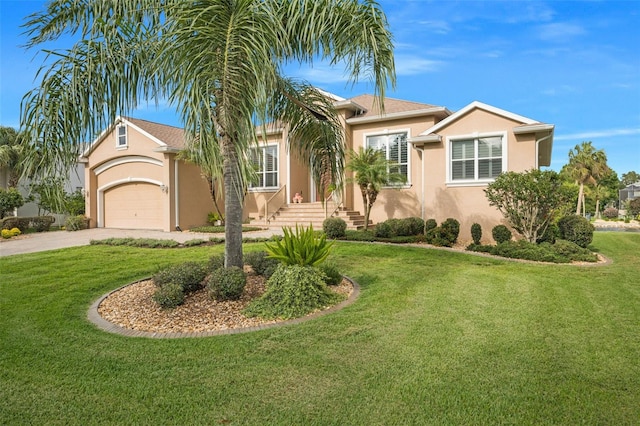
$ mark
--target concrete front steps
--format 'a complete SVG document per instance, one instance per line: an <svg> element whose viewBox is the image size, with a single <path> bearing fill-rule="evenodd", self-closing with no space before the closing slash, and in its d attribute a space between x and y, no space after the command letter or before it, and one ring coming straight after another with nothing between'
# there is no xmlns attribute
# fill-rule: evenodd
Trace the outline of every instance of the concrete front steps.
<svg viewBox="0 0 640 426"><path fill-rule="evenodd" d="M313 203L302 203L285 205L272 215L266 223L264 217L258 218L249 223L253 226L266 226L270 228L295 227L297 224L307 226L312 225L314 229L321 230L325 217L325 207L319 202ZM326 207L328 216L341 218L347 223L347 229L357 230L364 227L364 216L356 211L346 209L342 207L338 208L334 202L328 202Z"/></svg>

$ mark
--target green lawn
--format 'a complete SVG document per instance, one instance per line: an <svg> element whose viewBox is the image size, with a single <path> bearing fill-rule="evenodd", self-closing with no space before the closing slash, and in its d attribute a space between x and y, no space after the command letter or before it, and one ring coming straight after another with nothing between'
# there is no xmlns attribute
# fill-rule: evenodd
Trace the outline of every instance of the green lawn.
<svg viewBox="0 0 640 426"><path fill-rule="evenodd" d="M640 418L640 233L597 233L592 247L614 260L609 266L532 265L422 248L337 242L333 257L345 273L361 284L361 294L356 303L337 313L297 325L238 335L168 340L123 337L98 331L86 318L88 306L103 293L140 278L171 262L205 259L222 250L222 246L169 249L93 246L0 259L0 424L284 424L386 425L415 424L636 424Z"/></svg>

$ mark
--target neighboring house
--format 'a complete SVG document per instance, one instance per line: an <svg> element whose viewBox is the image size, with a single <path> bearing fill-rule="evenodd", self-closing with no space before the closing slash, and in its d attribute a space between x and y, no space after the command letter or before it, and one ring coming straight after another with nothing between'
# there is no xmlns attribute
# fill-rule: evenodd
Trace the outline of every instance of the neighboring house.
<svg viewBox="0 0 640 426"><path fill-rule="evenodd" d="M82 155L86 186L86 214L91 220L90 226L133 229L154 229L172 231L178 228L185 229L206 224L207 215L213 208L209 187L197 166L177 159L176 156L184 146L183 129L133 118L120 117L96 139Z"/></svg>
<svg viewBox="0 0 640 426"><path fill-rule="evenodd" d="M36 202L30 200L21 207L17 209L17 215L21 217L30 217L47 214L55 218L55 224L59 225L63 225L66 219L67 215L63 214L52 214L44 211L39 208ZM70 173L66 182L65 191L71 193L77 190L84 190L84 164L78 164ZM26 199L31 194L30 187L31 181L27 179L21 179L18 183L17 187L20 192ZM7 188L9 180L9 171L0 167L0 188Z"/></svg>
<svg viewBox="0 0 640 426"><path fill-rule="evenodd" d="M388 219L414 216L435 219L440 223L451 216L461 222L461 239L470 239L470 226L475 222L481 223L487 237L492 227L503 222L501 214L489 204L483 190L500 172L521 171L550 165L554 126L475 101L454 113L445 107L386 98L384 114L374 106L374 96L362 95L349 99L334 97L336 109L345 128L347 150L371 147L382 150L406 177L406 185L382 189L372 209L371 220L375 223ZM195 166L175 160L175 154L183 147L182 130L142 120L121 118L98 138L86 152L87 214L96 226L174 230L176 225L184 229L205 223L207 213L213 209L206 182ZM266 141L248 152L258 174L258 180L247 189L244 215L258 223L279 225L275 212L291 203L296 193L303 195L303 204L332 199L331 214L336 208L364 212L359 187L349 184L335 194L318 194L312 179L309 167L288 151L286 126L274 126L266 134Z"/></svg>
<svg viewBox="0 0 640 426"><path fill-rule="evenodd" d="M640 197L640 181L631 184L626 186L626 187L619 191L619 196L621 206L626 200L632 200Z"/></svg>

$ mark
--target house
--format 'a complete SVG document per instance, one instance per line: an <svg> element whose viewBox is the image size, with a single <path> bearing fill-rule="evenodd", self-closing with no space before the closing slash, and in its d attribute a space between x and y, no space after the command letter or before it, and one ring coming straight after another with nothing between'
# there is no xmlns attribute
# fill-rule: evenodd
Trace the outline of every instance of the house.
<svg viewBox="0 0 640 426"><path fill-rule="evenodd" d="M521 171L550 165L554 125L544 123L479 102L473 102L455 113L442 106L385 98L384 114L375 105L373 95L362 95L349 99L335 98L335 106L345 127L347 148L352 149L371 147L382 150L406 177L406 185L383 189L374 204L370 218L374 224L389 218L400 218L413 216L436 219L440 223L451 216L461 223L461 239L470 239L470 227L475 221L483 226L486 236L493 226L503 222L502 215L488 203L483 189L500 173L506 171ZM290 204L295 193L303 194L305 202L315 203L328 194L318 195L308 169L286 150L286 128L272 130L264 145L254 149L253 157L262 160L256 165L261 176L259 185L249 189L246 204L248 214L277 225L280 206ZM339 195L339 210L365 212L359 189L351 183ZM330 212L337 211L331 205Z"/></svg>
<svg viewBox="0 0 640 426"><path fill-rule="evenodd" d="M86 186L86 215L91 219L90 226L132 229L157 229L169 232L181 227L185 229L205 224L208 212L214 210L208 183L196 166L175 157L184 146L183 129L133 118L119 117L115 122L92 142L80 158L84 165L84 174Z"/></svg>
<svg viewBox="0 0 640 426"><path fill-rule="evenodd" d="M369 217L374 224L387 219L413 216L436 219L440 223L451 216L461 222L461 239L470 239L470 226L475 222L482 224L487 236L491 227L503 222L502 215L488 203L483 190L500 172L521 171L550 165L554 126L479 102L473 102L455 113L442 106L385 98L384 113L375 106L373 95L360 95L349 100L334 96L335 106L345 130L347 150L370 147L382 150L406 178L405 185L382 189ZM205 223L207 213L213 209L207 185L196 167L175 159L183 143L181 129L130 118L121 118L92 144L86 153L85 177L88 189L87 214L94 219L94 226L135 228L139 227L172 230L179 226L184 229ZM247 153L258 174L258 180L249 186L246 197L244 215L254 223L271 226L290 225L283 211L294 209L288 220L305 223L319 223L303 211L314 208L328 215L342 215L349 220L364 210L359 188L351 183L332 194L319 194L311 177L310 168L287 149L288 130L282 125L274 126L260 136L266 139ZM302 195L303 203L292 203L296 194ZM359 224L355 218L350 224L355 227Z"/></svg>

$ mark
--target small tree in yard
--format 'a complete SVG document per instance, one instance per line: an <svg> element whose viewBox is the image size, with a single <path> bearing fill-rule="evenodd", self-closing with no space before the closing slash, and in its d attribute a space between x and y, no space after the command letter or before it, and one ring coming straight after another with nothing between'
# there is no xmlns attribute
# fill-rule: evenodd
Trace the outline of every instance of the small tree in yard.
<svg viewBox="0 0 640 426"><path fill-rule="evenodd" d="M398 173L390 172L393 168L394 164L387 160L385 156L381 151L371 148L361 149L357 152L353 151L350 154L350 160L346 167L354 173L354 178L349 180L358 185L361 191L362 198L365 211L365 222L364 229L367 231L371 209L377 198L377 197L383 186L404 182L404 176Z"/></svg>
<svg viewBox="0 0 640 426"><path fill-rule="evenodd" d="M514 230L523 236L527 241L535 243L545 231L551 222L557 210L563 205L569 201L568 195L564 189L559 175L553 171L542 171L533 169L522 173L510 172L504 173L497 177L493 183L489 184L485 192L490 204L498 208Z"/></svg>

